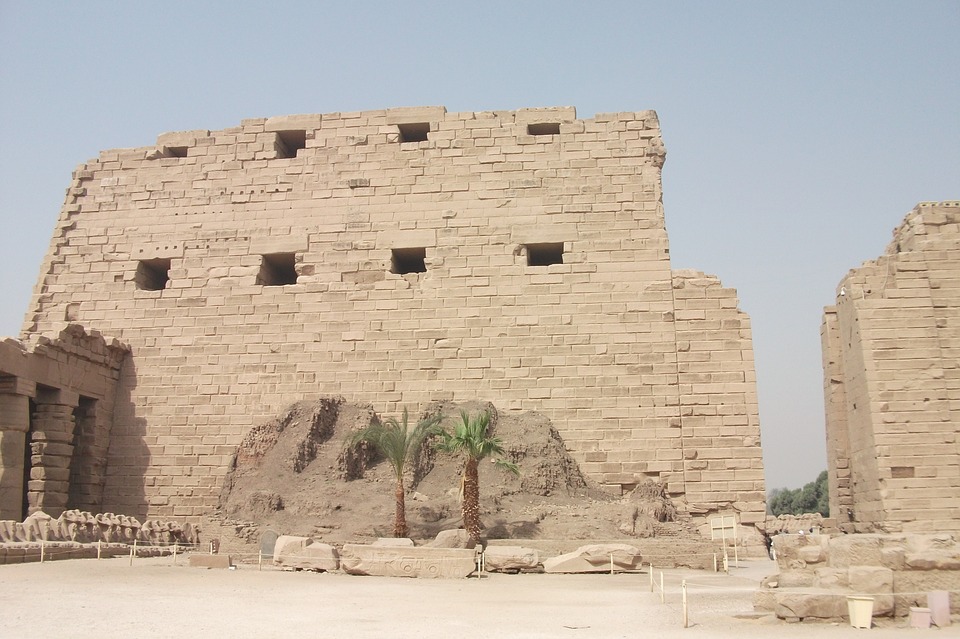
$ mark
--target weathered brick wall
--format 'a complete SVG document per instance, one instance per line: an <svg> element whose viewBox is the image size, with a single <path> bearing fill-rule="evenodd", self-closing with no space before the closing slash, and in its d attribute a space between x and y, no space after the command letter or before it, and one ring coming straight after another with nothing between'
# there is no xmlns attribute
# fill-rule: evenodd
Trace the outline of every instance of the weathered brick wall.
<svg viewBox="0 0 960 639"><path fill-rule="evenodd" d="M686 499L693 504L734 504L743 522L756 523L765 520L765 493L750 319L739 309L735 290L723 287L716 277L693 271L675 271L673 280L680 402L680 451L668 449L663 454L681 454L683 459Z"/></svg>
<svg viewBox="0 0 960 639"><path fill-rule="evenodd" d="M233 449L247 430L298 399L338 393L389 414L440 399L492 401L503 410L540 410L553 420L587 474L619 490L648 477L665 478L676 497L690 492L709 509L763 513L763 488L749 326L731 291L713 283L688 285L711 292L677 303L662 209L660 171L665 156L655 112L615 113L578 121L572 108L452 114L438 107L246 120L237 129L162 134L156 148L107 151L77 170L24 327L24 339L51 332L67 317L130 343L133 352L120 384L105 493L113 510L145 515L199 516L214 505ZM697 456L708 468L685 462L682 439L702 435ZM678 330L691 332L688 352L678 361ZM286 271L289 285L267 285ZM710 330L725 331L723 338L706 338Z"/></svg>
<svg viewBox="0 0 960 639"><path fill-rule="evenodd" d="M906 218L883 256L850 272L839 285L837 306L828 308L824 325L828 442L841 448L831 460L831 509L837 508L844 523L843 470L840 460L849 458L850 504L856 526L888 530L958 530L960 506L960 262L960 202L921 203ZM843 407L836 406L842 396Z"/></svg>

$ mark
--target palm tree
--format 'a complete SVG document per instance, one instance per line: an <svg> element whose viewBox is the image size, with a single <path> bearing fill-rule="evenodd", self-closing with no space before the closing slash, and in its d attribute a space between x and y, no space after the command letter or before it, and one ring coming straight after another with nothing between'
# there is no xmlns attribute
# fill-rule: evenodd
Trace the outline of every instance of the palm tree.
<svg viewBox="0 0 960 639"><path fill-rule="evenodd" d="M441 449L454 454L461 454L465 457L461 484L462 510L464 527L474 543L480 544L482 525L480 519L478 468L480 461L493 454L500 455L504 453L501 440L487 434L490 417L488 410L472 417L465 410L461 410L461 420L452 434L445 431L441 432L442 440L437 446ZM516 464L497 458L495 466L519 475L519 469Z"/></svg>
<svg viewBox="0 0 960 639"><path fill-rule="evenodd" d="M350 435L347 441L347 447L351 448L363 443L368 443L383 454L395 472L396 482L395 496L396 500L394 528L394 537L400 538L407 537L409 533L405 513L405 499L404 470L408 460L415 456L426 438L442 432L438 425L442 417L438 415L422 420L410 431L408 424L408 411L404 408L401 422L392 417L386 418L383 422L375 421L363 429Z"/></svg>

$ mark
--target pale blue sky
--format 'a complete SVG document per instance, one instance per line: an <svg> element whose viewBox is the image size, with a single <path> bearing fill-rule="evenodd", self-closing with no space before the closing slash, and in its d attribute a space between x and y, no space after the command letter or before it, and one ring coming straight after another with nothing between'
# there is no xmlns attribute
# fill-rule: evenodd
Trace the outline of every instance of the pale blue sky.
<svg viewBox="0 0 960 639"><path fill-rule="evenodd" d="M105 148L152 145L161 131L234 127L243 118L440 104L455 112L572 104L583 118L598 112L656 109L668 152L664 172L664 202L674 268L695 268L714 274L739 291L742 307L753 319L767 488L802 485L826 466L819 333L820 315L846 270L881 254L894 228L917 201L960 198L960 1L866 2L482 2L275 2L256 8L233 2L0 2L0 210L3 231L0 235L0 335L17 335L73 169Z"/></svg>

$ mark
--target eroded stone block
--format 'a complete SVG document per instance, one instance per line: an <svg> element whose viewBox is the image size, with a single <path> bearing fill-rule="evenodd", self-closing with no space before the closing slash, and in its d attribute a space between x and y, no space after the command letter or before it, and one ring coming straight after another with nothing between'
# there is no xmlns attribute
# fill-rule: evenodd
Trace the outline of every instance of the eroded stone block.
<svg viewBox="0 0 960 639"><path fill-rule="evenodd" d="M427 544L426 547L449 548L463 548L461 549L473 548L475 544L465 529L455 529L442 531L438 533L435 539Z"/></svg>
<svg viewBox="0 0 960 639"><path fill-rule="evenodd" d="M316 542L310 538L305 537L282 535L276 541L274 552L274 564L285 568L305 570L328 571L337 570L339 566L339 555L336 549L332 545Z"/></svg>
<svg viewBox="0 0 960 639"><path fill-rule="evenodd" d="M834 591L817 589L798 589L782 592L776 592L774 596L774 612L776 616L783 619L796 618L800 619L811 618L818 618L822 619L842 617L847 615L846 593Z"/></svg>
<svg viewBox="0 0 960 639"><path fill-rule="evenodd" d="M487 546L484 552L484 565L486 570L493 572L499 572L529 570L535 569L539 564L539 554L537 550L518 546Z"/></svg>
<svg viewBox="0 0 960 639"><path fill-rule="evenodd" d="M474 550L449 548L372 546L348 544L343 547L340 557L341 567L348 574L405 577L434 578L464 578L473 573L476 567L476 554Z"/></svg>
<svg viewBox="0 0 960 639"><path fill-rule="evenodd" d="M623 544L595 544L582 546L575 551L547 559L543 561L544 571L550 573L571 573L600 572L611 569L611 562L614 569L627 570L634 570L639 568L641 561L641 555L639 549L634 546Z"/></svg>
<svg viewBox="0 0 960 639"><path fill-rule="evenodd" d="M894 601L893 597L894 579L893 571L887 568L876 566L851 566L848 570L849 589L855 594L862 594L872 596L874 600L873 616L883 616L892 614L894 610Z"/></svg>

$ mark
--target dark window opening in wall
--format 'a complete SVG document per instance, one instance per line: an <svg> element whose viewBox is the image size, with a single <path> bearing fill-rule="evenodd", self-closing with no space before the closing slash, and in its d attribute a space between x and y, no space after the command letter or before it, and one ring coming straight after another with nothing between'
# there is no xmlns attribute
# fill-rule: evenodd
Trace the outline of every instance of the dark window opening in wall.
<svg viewBox="0 0 960 639"><path fill-rule="evenodd" d="M421 273L426 272L425 257L425 248L403 248L403 249L392 249L391 272L397 274Z"/></svg>
<svg viewBox="0 0 960 639"><path fill-rule="evenodd" d="M546 266L563 263L563 243L542 243L540 244L529 244L525 245L527 254L527 266Z"/></svg>
<svg viewBox="0 0 960 639"><path fill-rule="evenodd" d="M142 290L159 291L163 290L169 281L169 271L171 267L171 259L158 259L140 260L135 275L135 281L137 288Z"/></svg>
<svg viewBox="0 0 960 639"><path fill-rule="evenodd" d="M281 254L270 254L262 256L261 266L257 278L257 284L264 286L282 286L296 284L298 275L295 266L295 254L291 253L283 253Z"/></svg>
<svg viewBox="0 0 960 639"><path fill-rule="evenodd" d="M67 504L68 509L84 509L91 510L96 506L90 502L92 487L89 483L98 481L94 467L96 463L93 450L96 444L96 399L80 396L78 406L73 410L74 424L74 437L73 450L69 466L70 477Z"/></svg>
<svg viewBox="0 0 960 639"><path fill-rule="evenodd" d="M414 142L422 142L427 141L430 130L430 123L409 123L398 125L400 136L399 140L401 143Z"/></svg>
<svg viewBox="0 0 960 639"><path fill-rule="evenodd" d="M560 131L560 123L532 123L527 125L527 131L529 135L538 136L544 136L559 135Z"/></svg>
<svg viewBox="0 0 960 639"><path fill-rule="evenodd" d="M287 130L287 131L277 131L277 158L281 159L288 158L295 158L299 150L305 148L306 144L306 130Z"/></svg>
<svg viewBox="0 0 960 639"><path fill-rule="evenodd" d="M174 146L172 147L165 147L165 157L182 158L186 158L188 154L188 146Z"/></svg>

